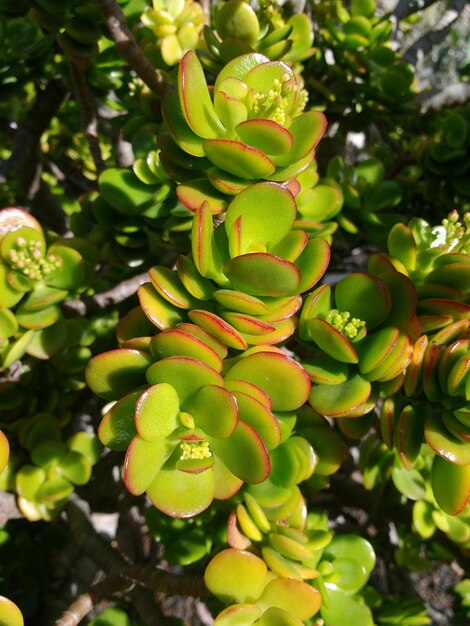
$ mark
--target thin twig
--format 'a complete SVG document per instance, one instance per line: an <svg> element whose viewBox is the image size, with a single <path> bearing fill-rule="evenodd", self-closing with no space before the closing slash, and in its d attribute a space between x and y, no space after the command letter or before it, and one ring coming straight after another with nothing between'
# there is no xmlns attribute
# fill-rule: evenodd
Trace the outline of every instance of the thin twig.
<svg viewBox="0 0 470 626"><path fill-rule="evenodd" d="M139 286L148 281L148 274L144 272L125 280L111 288L103 292L77 299L64 302L61 306L67 315L79 315L83 316L106 308L120 303L135 294Z"/></svg>
<svg viewBox="0 0 470 626"><path fill-rule="evenodd" d="M127 24L126 19L119 5L113 0L94 0L103 17L107 27L120 53L129 65L152 91L160 96L165 92L166 84L161 75L151 64L143 54L129 28Z"/></svg>
<svg viewBox="0 0 470 626"><path fill-rule="evenodd" d="M102 172L105 166L102 156L98 138L98 127L95 109L88 87L83 68L76 64L73 59L69 58L69 68L75 97L79 108L81 121L89 146L90 151L98 174Z"/></svg>

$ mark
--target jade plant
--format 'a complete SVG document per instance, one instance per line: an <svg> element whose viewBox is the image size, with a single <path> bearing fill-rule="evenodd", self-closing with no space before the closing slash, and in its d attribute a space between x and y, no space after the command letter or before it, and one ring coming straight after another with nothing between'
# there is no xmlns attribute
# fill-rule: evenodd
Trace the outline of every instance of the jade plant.
<svg viewBox="0 0 470 626"><path fill-rule="evenodd" d="M470 308L465 302L470 274L469 266L467 226L458 222L458 214L454 213L444 220L442 225L433 227L423 220L413 219L408 226L396 225L389 234L389 257L378 255L371 258L370 263L375 272L381 272L393 264L415 284L417 293L417 309L419 324L413 346L411 362L404 375L402 393L390 398L382 405L381 422L384 439L389 447L396 447L402 464L407 469L413 467L424 439L436 454L431 471L431 486L438 504L447 513L456 514L462 511L468 499L468 487L470 483L470 460L468 456L468 394L466 388L468 376L468 345L467 332L470 315ZM452 475L452 490L447 484ZM424 404L426 412L419 410Z"/></svg>
<svg viewBox="0 0 470 626"><path fill-rule="evenodd" d="M346 166L341 157L335 157L328 163L327 175L337 183L342 193L344 200L342 211L337 217L338 224L348 233L355 236L366 233L368 241L383 243L394 224L404 221L402 215L396 211L400 208L403 197L403 188L397 180L384 180L385 174L384 164L379 159L368 159L353 166Z"/></svg>
<svg viewBox="0 0 470 626"><path fill-rule="evenodd" d="M272 60L281 60L300 64L312 55L313 33L309 19L306 14L295 14L284 19L281 7L273 3L261 4L256 12L245 0L229 0L214 6L214 28L204 27L204 47L198 53L203 63L209 70L218 71L232 59L245 53L256 52L263 54Z"/></svg>
<svg viewBox="0 0 470 626"><path fill-rule="evenodd" d="M157 265L149 271L151 282L139 288L140 305L150 321L162 330L190 321L204 329L231 348L244 349L249 345L267 345L277 343L291 336L296 326L295 314L301 306L300 294L315 285L326 270L330 256L329 247L325 239L309 239L305 231L293 229L296 216L296 202L290 191L278 183L260 182L242 191L232 200L225 214L224 224L214 228L211 210L205 201L195 212L192 229L192 256L179 257L176 272ZM263 224L270 214L273 203L277 206L270 233L265 231Z"/></svg>
<svg viewBox="0 0 470 626"><path fill-rule="evenodd" d="M330 285L323 285L311 293L304 302L299 325L299 336L316 350L303 363L314 385L309 400L313 408L322 415L339 418L360 417L373 409L378 399L382 385L394 387L399 386L404 372L412 360L413 338L416 333L416 295L411 281L392 267L390 271L381 273L380 278L367 273L353 273L340 280L332 289ZM403 293L407 294L406 308L399 299Z"/></svg>
<svg viewBox="0 0 470 626"><path fill-rule="evenodd" d="M101 442L117 450L127 450L124 466L124 482L133 496L145 492L157 508L175 517L192 516L206 509L214 498L227 499L239 490L243 483L260 483L268 477L271 467L269 451L277 447L281 440L281 425L274 412L282 410L282 416L295 410L305 402L310 389L309 379L299 364L277 349L254 349L241 354L238 358L223 362L228 349L212 335L192 324L184 324L149 337L131 339L119 349L93 357L87 369L87 382L97 394L114 402L102 420L99 431ZM291 388L288 394L280 394L276 389L284 380L290 380ZM259 369L261 363L265 371L263 375Z"/></svg>
<svg viewBox="0 0 470 626"><path fill-rule="evenodd" d="M435 114L429 123L426 135L412 138L410 142L410 147L417 156L418 166L415 171L408 172L416 178L414 182L422 188L422 193L426 203L436 210L436 203L441 203L449 210L456 208L460 211L467 210L470 196L470 189L468 183L468 158L470 146L470 110L467 106L462 108Z"/></svg>
<svg viewBox="0 0 470 626"><path fill-rule="evenodd" d="M18 507L26 518L32 521L41 519L50 520L57 516L65 506L70 495L77 485L84 485L90 480L93 466L98 460L101 454L101 447L96 436L92 433L82 432L76 433L64 441L61 430L63 424L53 415L41 413L14 422L10 427L13 436L19 443L0 477L0 483L3 489L15 491L18 497Z"/></svg>
<svg viewBox="0 0 470 626"><path fill-rule="evenodd" d="M230 605L217 616L214 623L221 626L239 623L250 625L268 626L272 624L299 626L317 613L321 603L321 598L318 591L303 581L286 578L273 577L263 560L250 552L231 549L226 549L215 556L205 570L205 582L212 593L223 602Z"/></svg>
<svg viewBox="0 0 470 626"><path fill-rule="evenodd" d="M140 44L144 52L156 68L167 69L177 65L186 52L195 48L199 42L205 18L204 12L200 4L191 0L167 1L153 0L152 5L145 10L140 17L141 21L146 28L139 33Z"/></svg>
<svg viewBox="0 0 470 626"><path fill-rule="evenodd" d="M167 128L159 137L162 162L171 176L181 183L177 192L183 204L194 211L205 199L215 214L223 211L232 197L259 179L282 183L289 182L312 162L316 145L325 131L326 123L323 114L317 111L304 111L307 98L292 69L285 63L274 61L259 53L250 53L234 59L224 66L218 75L213 90L213 100L209 92L202 67L195 53L189 50L181 61L178 76L178 92L166 94L163 105L163 113Z"/></svg>
<svg viewBox="0 0 470 626"><path fill-rule="evenodd" d="M350 3L338 2L314 8L313 18L318 20L320 26L317 41L318 49L314 59L318 71L307 76L307 84L313 101L326 107L345 129L367 128L374 120L382 127L388 111L393 111L396 119L402 122L409 113L416 112L416 103L414 99L414 68L404 60L400 51L390 44L393 24L388 13L379 14L375 0L354 0Z"/></svg>
<svg viewBox="0 0 470 626"><path fill-rule="evenodd" d="M35 218L20 208L5 208L0 213L0 288L2 297L1 318L1 363L6 369L17 361L26 353L40 359L47 359L60 349L65 342L64 321L59 303L84 291L91 281L96 260L96 251L93 245L86 241L73 238L68 239L55 237L49 244L42 228Z"/></svg>

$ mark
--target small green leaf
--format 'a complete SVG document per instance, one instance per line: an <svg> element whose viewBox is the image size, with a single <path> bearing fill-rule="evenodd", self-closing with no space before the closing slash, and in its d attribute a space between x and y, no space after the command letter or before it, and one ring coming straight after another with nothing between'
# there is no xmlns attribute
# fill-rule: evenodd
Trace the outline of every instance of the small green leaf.
<svg viewBox="0 0 470 626"><path fill-rule="evenodd" d="M132 495L139 495L145 492L149 487L177 445L176 441L171 441L164 439L160 439L153 441L148 441L136 434L130 444L125 458L123 478L125 485Z"/></svg>
<svg viewBox="0 0 470 626"><path fill-rule="evenodd" d="M218 137L224 134L224 128L217 116L207 88L207 84L205 79L203 70L195 52L190 49L184 56L180 63L178 78L178 89L179 97L182 109L187 122L195 134L206 139Z"/></svg>
<svg viewBox="0 0 470 626"><path fill-rule="evenodd" d="M211 560L206 569L204 576L205 583L211 592L218 598L226 603L239 602L243 603L256 601L260 596L264 588L267 574L267 567L263 560L251 553L228 548L220 552Z"/></svg>
<svg viewBox="0 0 470 626"><path fill-rule="evenodd" d="M250 119L238 124L235 129L242 141L260 150L268 155L276 155L283 154L290 151L293 144L293 140L292 136L288 130L273 120L259 119Z"/></svg>
<svg viewBox="0 0 470 626"><path fill-rule="evenodd" d="M341 311L348 311L352 316L365 321L368 330L371 330L383 322L389 314L391 309L391 299L389 290L383 281L373 276L363 273L351 273L346 277L339 281L335 288L335 299L337 308Z"/></svg>
<svg viewBox="0 0 470 626"><path fill-rule="evenodd" d="M310 381L306 372L297 362L283 353L261 350L255 353L240 359L226 374L226 380L243 380L257 386L271 398L274 411L284 411L295 410L304 404L310 391Z"/></svg>
<svg viewBox="0 0 470 626"><path fill-rule="evenodd" d="M196 393L203 387L207 385L214 385L223 386L223 379L219 373L209 366L193 358L189 357L174 356L163 359L155 363L148 368L147 375L148 382L153 385L160 383L167 383L175 389L180 400L180 405L182 410L186 410L186 401L191 402L194 398Z"/></svg>
<svg viewBox="0 0 470 626"><path fill-rule="evenodd" d="M100 424L98 431L99 438L102 444L114 450L121 451L126 450L132 439L137 433L134 420L134 415L136 400L142 395L140 390L131 393L125 396L113 405L105 414Z"/></svg>
<svg viewBox="0 0 470 626"><path fill-rule="evenodd" d="M197 473L190 473L164 467L157 475L152 483L147 489L147 494L153 504L160 510L170 516L180 518L192 517L204 511L212 502L214 495L214 476L211 469Z"/></svg>
<svg viewBox="0 0 470 626"><path fill-rule="evenodd" d="M297 580L277 578L269 582L266 586L260 598L258 599L257 604L266 610L270 607L275 607L283 609L303 622L312 617L320 609L321 601L320 593L314 588L305 582Z"/></svg>
<svg viewBox="0 0 470 626"><path fill-rule="evenodd" d="M127 393L146 383L146 372L148 367L153 361L149 354L130 349L117 349L97 355L90 360L85 371L87 383L93 392L102 397L109 400L115 400L121 398L123 394Z"/></svg>
<svg viewBox="0 0 470 626"><path fill-rule="evenodd" d="M265 178L274 172L275 166L272 160L260 150L239 141L228 139L212 139L204 142L204 151L209 160L217 167L243 179L252 179Z"/></svg>
<svg viewBox="0 0 470 626"><path fill-rule="evenodd" d="M361 626L373 626L374 623L370 609L367 605L361 604L355 599L350 597L343 592L339 590L328 588L327 593L327 602L323 602L321 608L321 615L327 624L333 624L336 626L346 626L350 624L361 624Z"/></svg>
<svg viewBox="0 0 470 626"><path fill-rule="evenodd" d="M150 343L150 350L157 360L172 356L188 356L199 360L205 363L220 372L222 368L222 361L216 351L201 339L179 328L173 328L165 331L154 336Z"/></svg>
<svg viewBox="0 0 470 626"><path fill-rule="evenodd" d="M462 466L456 465L439 456L436 455L433 461L431 473L431 483L433 491L437 503L448 515L458 515L465 507L470 495L470 464Z"/></svg>
<svg viewBox="0 0 470 626"><path fill-rule="evenodd" d="M324 416L333 417L346 417L350 414L360 414L361 410L367 402L371 393L371 384L357 374L345 382L337 385L322 385L314 386L309 398L309 402L314 409Z"/></svg>
<svg viewBox="0 0 470 626"><path fill-rule="evenodd" d="M144 439L148 441L154 441L168 436L180 426L179 415L180 408L178 395L175 389L171 385L164 383L160 383L152 386L142 393L136 402L135 411L135 422L138 433Z"/></svg>
<svg viewBox="0 0 470 626"><path fill-rule="evenodd" d="M228 391L222 387L214 385L209 385L200 389L195 399L192 414L197 428L199 428L211 437L222 439L228 438L235 430L238 420L238 413L237 403L233 395Z"/></svg>
<svg viewBox="0 0 470 626"><path fill-rule="evenodd" d="M310 335L318 346L331 357L341 362L348 363L358 363L358 358L356 352L347 339L342 333L325 321L314 317L308 324Z"/></svg>
<svg viewBox="0 0 470 626"><path fill-rule="evenodd" d="M265 253L252 253L238 256L226 263L224 271L229 280L236 289L255 296L271 296L275 297L288 295L297 290L300 283L301 275L297 267L291 263L273 255Z"/></svg>

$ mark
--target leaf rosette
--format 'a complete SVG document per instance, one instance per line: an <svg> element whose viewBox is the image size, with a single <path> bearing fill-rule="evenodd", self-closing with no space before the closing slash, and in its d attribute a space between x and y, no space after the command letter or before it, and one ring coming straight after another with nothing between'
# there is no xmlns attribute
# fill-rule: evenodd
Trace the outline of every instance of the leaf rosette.
<svg viewBox="0 0 470 626"><path fill-rule="evenodd" d="M322 415L336 418L359 417L374 409L382 385L386 384L388 389L399 388L403 381L403 375L412 358L413 350L413 338L420 329L416 314L416 294L411 281L392 267L388 272L381 273L380 277L364 273L353 273L340 280L333 289L330 285L323 285L310 294L305 301L299 321L299 333L302 340L313 344L317 349L316 355L302 362L314 384L309 401L313 408Z"/></svg>
<svg viewBox="0 0 470 626"><path fill-rule="evenodd" d="M63 509L76 486L86 484L90 479L93 466L101 456L101 447L96 435L86 432L77 432L65 441L62 440L61 425L55 416L43 412L18 423L18 436L21 447L30 453L30 463L18 464L12 487L16 491L18 498L18 507L26 518L32 521L54 519ZM12 459L17 462L19 455Z"/></svg>
<svg viewBox="0 0 470 626"><path fill-rule="evenodd" d="M8 367L23 356L25 352L42 359L47 359L61 347L65 340L64 321L58 304L66 298L82 292L92 279L96 257L96 250L92 244L78 238L56 239L49 246L42 228L35 218L22 209L10 207L0 210L0 359L3 367Z"/></svg>
<svg viewBox="0 0 470 626"><path fill-rule="evenodd" d="M191 0L152 0L152 7L148 7L142 14L140 19L145 28L139 32L139 42L145 54L157 68L166 69L170 68L177 64L186 52L195 48L198 43L205 19L204 10L200 4Z"/></svg>
<svg viewBox="0 0 470 626"><path fill-rule="evenodd" d="M157 266L148 271L152 283L142 286L138 291L141 307L152 323L162 330L190 321L209 332L229 347L242 350L249 345L268 345L281 342L293 334L296 326L295 314L301 305L301 294L319 281L328 267L330 255L329 246L324 239L308 239L306 232L292 230L296 215L295 201L290 191L277 183L262 182L252 186L240 193L230 204L223 224L214 229L211 211L207 203L203 203L194 216L192 235L192 255L178 258L176 271Z"/></svg>
<svg viewBox="0 0 470 626"><path fill-rule="evenodd" d="M300 87L291 68L284 63L270 60L262 54L252 53L238 57L226 65L218 75L213 90L209 91L202 67L194 52L190 51L182 59L179 70L178 91L166 95L163 104L163 115L168 131L158 136L162 162L171 176L182 183L177 192L182 203L194 212L205 199L215 214L225 210L230 195L235 195L255 181L262 179L282 183L292 180L311 163L316 145L325 131L326 122L322 113L315 111L302 112L306 103L306 94Z"/></svg>
<svg viewBox="0 0 470 626"><path fill-rule="evenodd" d="M281 426L275 412L293 412L306 401L310 388L310 382L303 368L277 348L258 348L247 351L237 359L223 362L228 349L210 334L191 324L184 324L153 336L132 340L119 349L93 357L87 369L87 382L94 392L109 400L117 400L103 418L99 431L101 442L113 449L127 451L124 469L124 480L131 493L138 495L145 492L157 508L174 517L189 517L206 509L214 498L227 499L237 492L244 482L259 483L267 478L272 467L268 451L277 447L281 440ZM280 393L288 381L289 393ZM140 350L134 349L138 342L142 346Z"/></svg>
<svg viewBox="0 0 470 626"><path fill-rule="evenodd" d="M222 66L241 54L253 52L261 53L270 59L299 63L307 59L312 55L313 31L309 18L304 14L291 15L286 21L282 16L278 8L271 4L269 8L262 8L256 11L244 0L230 0L214 7L214 27L206 26L204 32L205 48L198 53L204 66L214 73L218 73Z"/></svg>
<svg viewBox="0 0 470 626"><path fill-rule="evenodd" d="M396 225L390 232L388 240L389 255L373 255L370 260L369 269L375 273L382 271L389 264L393 264L399 271L408 276L415 285L418 297L418 310L423 332L432 335L436 332L440 332L438 344L447 332L451 335L455 323L470 319L470 307L468 303L468 294L470 290L470 234L468 213L461 223L458 213L454 211L437 226L432 226L424 220L413 217L408 226L402 224Z"/></svg>

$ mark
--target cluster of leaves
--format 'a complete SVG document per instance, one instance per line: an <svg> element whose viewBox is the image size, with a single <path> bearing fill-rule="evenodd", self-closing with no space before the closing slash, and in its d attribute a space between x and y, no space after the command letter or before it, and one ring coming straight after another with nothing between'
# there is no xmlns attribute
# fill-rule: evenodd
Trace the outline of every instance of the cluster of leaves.
<svg viewBox="0 0 470 626"><path fill-rule="evenodd" d="M12 91L0 108L10 128L20 125L17 136L3 129L7 200L13 205L0 210L0 489L14 493L19 514L31 521L74 520L69 498L77 487L94 506L89 482L109 484L109 465L120 466L127 494L115 499L145 510L148 531L163 548L166 563L206 571L200 587L214 596L215 625L259 626L429 624L430 618L416 597L395 602L368 584L377 559L371 528L340 530L341 523L317 505L352 464L351 447L366 490L386 490L409 517L394 546L396 565L411 570L431 565L420 546L443 559L449 554L436 548L443 537L464 558L470 548L470 317L469 124L468 107L419 120L413 69L394 45L390 15L378 15L375 0L311 3L311 17L262 1L256 10L243 0L228 0L213 7L211 16L194 0L104 0L58 3L51 0L0 1L0 25L7 43L0 57L0 81ZM340 251L366 242L377 247L362 267L333 276ZM19 102L26 94L31 114L47 92L39 82L56 85L55 104L46 128L28 118ZM8 584L0 601L0 625L21 626L23 598ZM358 160L345 153L345 136L360 129L370 143ZM50 205L60 200L65 210L57 222L33 200L39 188ZM109 609L90 624L131 624L121 609ZM125 574L108 571L115 585L110 594L130 589ZM18 542L12 521L1 531L4 545ZM37 135L37 146L24 141L22 124ZM467 607L468 580L455 587ZM15 569L12 563L0 571L5 580ZM322 141L329 120L336 129ZM77 102L61 102L68 90ZM412 217L431 208L431 218ZM100 471L101 443L107 450Z"/></svg>

